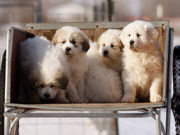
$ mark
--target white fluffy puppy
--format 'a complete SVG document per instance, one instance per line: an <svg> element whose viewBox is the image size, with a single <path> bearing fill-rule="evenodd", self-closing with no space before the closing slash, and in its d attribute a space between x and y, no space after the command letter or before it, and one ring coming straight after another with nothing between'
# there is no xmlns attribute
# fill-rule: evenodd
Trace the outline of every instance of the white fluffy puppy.
<svg viewBox="0 0 180 135"><path fill-rule="evenodd" d="M121 33L121 31L116 29L109 29L103 33L98 39L97 46L98 44L98 53L101 59L106 66L114 70L119 72L121 75L122 67L122 50L124 46L123 45L119 37Z"/></svg>
<svg viewBox="0 0 180 135"><path fill-rule="evenodd" d="M119 82L119 78L120 80L118 72L115 71L107 67L103 62L101 58L98 53L97 46L97 44L95 43L93 44L92 42L90 49L87 54L88 56L89 66L86 78L86 86L85 95L86 99L90 102L99 103L106 103L104 102L111 103L120 102L123 94L121 93L123 93L120 81Z"/></svg>
<svg viewBox="0 0 180 135"><path fill-rule="evenodd" d="M66 64L66 60L64 56L63 55L63 51L61 51L61 48L55 46L49 41L44 37L36 37L32 38L29 38L20 44L19 54L20 64L24 79L28 78L27 79L28 83L26 82L31 87L28 95L32 98L34 98L32 93L36 93L41 99L48 101L54 100L56 102L66 103L70 101L74 101L75 102L80 100L77 94L76 90L72 85L68 78L68 65ZM30 100L34 102L39 102L37 101ZM69 96L69 99L66 97Z"/></svg>
<svg viewBox="0 0 180 135"><path fill-rule="evenodd" d="M88 63L86 53L88 51L89 47L89 42L88 38L81 30L76 27L69 26L65 26L56 31L56 32L52 40L54 44L59 46L63 49L64 53L67 57L67 62L69 66L70 75L70 79L77 89L78 91L79 96L83 99L84 99L84 88L85 90L84 81L85 75L88 69Z"/></svg>
<svg viewBox="0 0 180 135"><path fill-rule="evenodd" d="M154 102L158 102L162 101L163 73L163 59L162 55L158 46L158 32L155 27L151 23L137 20L129 24L123 29L120 37L125 47L124 50L123 57L123 61L124 67L122 75L123 76L124 88L124 96L122 100L124 102L135 102L135 100L143 101L147 101Z"/></svg>

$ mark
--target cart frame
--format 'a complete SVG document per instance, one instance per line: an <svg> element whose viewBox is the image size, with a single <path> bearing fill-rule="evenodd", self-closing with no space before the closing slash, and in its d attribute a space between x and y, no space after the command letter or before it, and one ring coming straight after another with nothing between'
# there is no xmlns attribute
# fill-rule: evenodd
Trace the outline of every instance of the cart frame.
<svg viewBox="0 0 180 135"><path fill-rule="evenodd" d="M169 27L169 21L151 21L156 27L160 27L166 30L165 46L164 65L164 75L163 98L163 102L159 103L131 103L133 104L125 103L120 103L112 104L114 103L102 104L25 104L11 103L10 98L11 93L10 89L11 61L12 48L11 47L13 44L13 31L16 29L22 31L24 31L16 28L11 28L8 33L8 46L6 52L5 86L5 93L4 114L4 135L8 135L12 133L15 125L18 125L18 121L22 118L27 117L85 117L93 118L91 117L102 118L121 118L148 117L152 117L156 122L157 135L161 135L162 132L165 135L170 135L170 124L171 102L171 93L172 89L171 87L172 81L171 83L172 78L173 46L173 29ZM78 27L81 29L88 29L111 28L122 28L130 22L100 22L98 23L33 23L27 25L28 30L44 30L57 29L65 25L69 25ZM162 123L160 117L160 112L162 108L166 108L166 122L165 129ZM11 124L10 122L10 118L15 118ZM130 111L129 113L125 113L122 111ZM130 112L132 111L139 111L138 113ZM117 113L113 113L113 111L117 111ZM46 112L50 110L52 112ZM68 111L65 113L62 111ZM91 111L97 111L92 113ZM78 112L71 112L76 111ZM83 112L88 111L90 112Z"/></svg>

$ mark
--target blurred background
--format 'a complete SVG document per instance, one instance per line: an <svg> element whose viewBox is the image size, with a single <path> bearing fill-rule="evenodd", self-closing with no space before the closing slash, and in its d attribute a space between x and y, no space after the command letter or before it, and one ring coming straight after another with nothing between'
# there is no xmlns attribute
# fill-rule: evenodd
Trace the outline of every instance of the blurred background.
<svg viewBox="0 0 180 135"><path fill-rule="evenodd" d="M150 20L169 20L170 26L175 29L174 38L174 45L180 44L180 7L179 9L180 1L178 0L113 0L0 0L0 58L3 52L6 47L6 43L7 37L6 38L7 31L11 26L15 26L20 28L25 29L25 24L33 22L39 23L40 22L85 22L108 21L132 21L137 19ZM80 135L110 135L114 133L108 130L115 130L113 125L113 121L109 119L104 120L104 118L96 121L101 124L101 127L97 127L91 120L87 119L53 119L38 119L22 119L20 122L20 135L41 135L39 134L48 135L52 134L55 135L68 135L76 133ZM156 133L155 126L155 122L151 119L142 119L119 119L119 135L135 135L137 131L137 135L152 135ZM171 131L171 135L175 134L174 127L174 120L172 116ZM162 112L162 119L165 119L165 114L163 109Z"/></svg>
<svg viewBox="0 0 180 135"><path fill-rule="evenodd" d="M26 23L35 22L83 22L106 21L125 21L138 19L149 20L169 20L171 25L175 30L175 39L174 44L180 44L180 38L177 37L180 33L179 21L180 7L179 9L180 1L178 0L135 0L76 0L0 0L0 39L1 43L0 48L0 54L4 50L6 43L6 30L12 26L16 26L24 29Z"/></svg>

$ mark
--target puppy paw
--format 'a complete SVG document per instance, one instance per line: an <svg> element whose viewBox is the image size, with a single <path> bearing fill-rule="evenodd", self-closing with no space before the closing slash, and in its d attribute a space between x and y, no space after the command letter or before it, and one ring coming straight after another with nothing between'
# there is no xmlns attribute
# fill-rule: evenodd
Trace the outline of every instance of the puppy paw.
<svg viewBox="0 0 180 135"><path fill-rule="evenodd" d="M73 103L83 103L83 100L79 98L75 98L77 99L72 99L70 100L72 104Z"/></svg>
<svg viewBox="0 0 180 135"><path fill-rule="evenodd" d="M162 98L163 100L162 96L156 94L156 95L151 96L150 98L150 102L162 102Z"/></svg>
<svg viewBox="0 0 180 135"><path fill-rule="evenodd" d="M70 101L68 99L64 98L60 98L58 99L57 100L56 98L55 103L70 103Z"/></svg>
<svg viewBox="0 0 180 135"><path fill-rule="evenodd" d="M65 99L61 102L64 103L70 103L68 99Z"/></svg>
<svg viewBox="0 0 180 135"><path fill-rule="evenodd" d="M126 103L134 103L135 101L135 99L131 97L123 97L121 101L121 102Z"/></svg>

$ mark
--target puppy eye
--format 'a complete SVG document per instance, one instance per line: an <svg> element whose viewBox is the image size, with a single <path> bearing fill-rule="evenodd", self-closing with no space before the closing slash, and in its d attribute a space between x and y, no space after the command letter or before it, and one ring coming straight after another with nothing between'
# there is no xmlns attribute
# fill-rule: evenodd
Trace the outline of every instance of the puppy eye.
<svg viewBox="0 0 180 135"><path fill-rule="evenodd" d="M64 41L60 42L64 44L65 43L66 43L65 39Z"/></svg>
<svg viewBox="0 0 180 135"><path fill-rule="evenodd" d="M111 48L114 48L114 46L115 45L111 44Z"/></svg>
<svg viewBox="0 0 180 135"><path fill-rule="evenodd" d="M56 86L54 85L50 85L50 88L54 88Z"/></svg>
<svg viewBox="0 0 180 135"><path fill-rule="evenodd" d="M76 42L75 40L74 40L72 40L72 44L74 44L75 46Z"/></svg>
<svg viewBox="0 0 180 135"><path fill-rule="evenodd" d="M38 86L41 88L42 88L45 86L43 85Z"/></svg>
<svg viewBox="0 0 180 135"><path fill-rule="evenodd" d="M128 34L129 38L131 35L132 34Z"/></svg>
<svg viewBox="0 0 180 135"><path fill-rule="evenodd" d="M140 37L141 36L138 32L137 35L137 37Z"/></svg>

